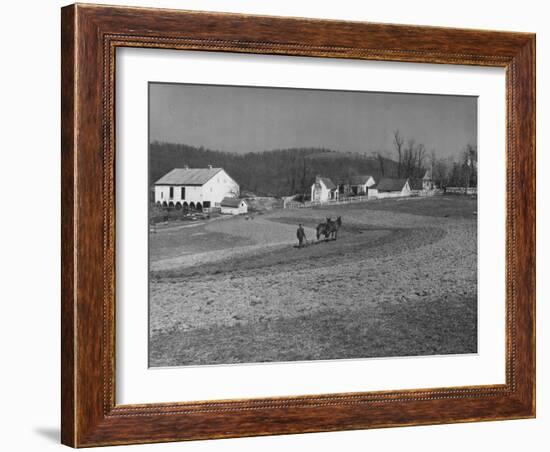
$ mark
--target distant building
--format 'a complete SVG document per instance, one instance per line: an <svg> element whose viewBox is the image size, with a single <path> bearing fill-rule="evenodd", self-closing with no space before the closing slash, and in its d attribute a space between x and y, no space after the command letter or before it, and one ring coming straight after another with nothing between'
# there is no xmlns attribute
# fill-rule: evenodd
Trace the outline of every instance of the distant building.
<svg viewBox="0 0 550 452"><path fill-rule="evenodd" d="M325 202L338 199L338 191L336 186L331 179L324 177L316 176L314 184L312 184L311 189L311 202Z"/></svg>
<svg viewBox="0 0 550 452"><path fill-rule="evenodd" d="M432 174L431 170L427 170L422 178L409 178L409 182L410 188L413 193L429 192L435 189L435 184L432 178Z"/></svg>
<svg viewBox="0 0 550 452"><path fill-rule="evenodd" d="M370 187L374 186L376 182L373 176L369 175L353 175L347 184L344 183L344 187L346 185L350 188L346 188L346 190L349 194L358 195L367 195Z"/></svg>
<svg viewBox="0 0 550 452"><path fill-rule="evenodd" d="M175 168L154 183L154 199L156 204L166 207L183 208L202 210L203 208L220 207L222 200L227 197L239 197L239 185L227 174L223 168L209 168Z"/></svg>
<svg viewBox="0 0 550 452"><path fill-rule="evenodd" d="M435 189L435 183L433 179L432 170L430 169L428 170L427 170L422 180L423 190L431 190Z"/></svg>
<svg viewBox="0 0 550 452"><path fill-rule="evenodd" d="M221 214L229 214L236 215L243 214L248 212L248 205L247 200L235 198L227 197L220 202L221 208Z"/></svg>
<svg viewBox="0 0 550 452"><path fill-rule="evenodd" d="M411 188L408 179L402 179L384 178L375 186L379 194L386 193L400 194L407 197L411 192Z"/></svg>

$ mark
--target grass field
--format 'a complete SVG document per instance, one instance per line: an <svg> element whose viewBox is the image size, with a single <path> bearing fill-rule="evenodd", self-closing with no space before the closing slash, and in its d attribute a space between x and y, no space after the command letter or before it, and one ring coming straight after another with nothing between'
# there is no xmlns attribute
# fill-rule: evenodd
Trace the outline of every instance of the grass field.
<svg viewBox="0 0 550 452"><path fill-rule="evenodd" d="M274 210L253 219L224 217L190 225L160 228L150 236L150 366L162 366L422 355L476 353L477 346L477 200L459 195L421 198L390 199L326 208L291 210ZM343 224L337 241L316 242L313 228L326 217L342 215ZM300 221L305 225L309 246L296 248L295 230Z"/></svg>

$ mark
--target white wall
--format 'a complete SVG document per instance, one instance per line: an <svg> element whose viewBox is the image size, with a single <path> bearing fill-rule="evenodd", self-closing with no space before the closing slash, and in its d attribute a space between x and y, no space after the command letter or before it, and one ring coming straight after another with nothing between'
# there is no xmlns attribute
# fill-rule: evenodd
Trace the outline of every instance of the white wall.
<svg viewBox="0 0 550 452"><path fill-rule="evenodd" d="M311 189L311 200L317 202L327 202L331 197L331 191L327 187L324 182L320 181L319 184L320 189L316 189L317 183L312 184Z"/></svg>
<svg viewBox="0 0 550 452"><path fill-rule="evenodd" d="M55 0L31 0L24 2L5 2L2 10L4 21L0 30L4 65L0 74L3 89L2 106L2 145L3 183L5 187L19 186L21 198L36 198L36 186L40 186L40 202L34 203L29 216L23 219L13 214L13 208L5 208L0 227L2 266L2 325L0 329L2 348L2 429L1 449L12 451L34 451L67 450L58 444L59 406L59 299L60 287L59 248L60 208L59 113L59 7L67 2ZM542 439L550 429L549 395L550 378L548 374L549 316L550 279L540 277L537 285L538 299L538 418L534 420L465 424L241 439L190 443L117 447L114 451L279 451L283 450L310 451L336 450L349 451L379 450L440 451L496 450L503 452L523 450L538 451L548 450ZM343 19L526 31L537 32L538 68L537 130L549 123L550 56L550 35L546 2L535 0L514 1L502 0L485 1L469 0L447 4L436 1L388 0L384 2L280 0L274 3L251 0L111 0L119 4ZM550 230L550 184L540 183L538 189L538 231ZM538 275L548 274L549 234L538 235ZM550 165L549 141L546 133L538 133L538 165L544 175ZM32 184L19 184L22 168Z"/></svg>
<svg viewBox="0 0 550 452"><path fill-rule="evenodd" d="M194 203L207 201L211 199L207 195L207 191L205 186L185 186L185 199L182 199L181 186L175 185L163 185L159 186L155 186L155 202L168 203L185 202L189 203L194 202ZM170 197L170 188L173 187L173 197Z"/></svg>
<svg viewBox="0 0 550 452"><path fill-rule="evenodd" d="M224 197L234 197L239 195L239 186L223 169L202 186L185 186L185 199L182 199L181 186L175 185L158 185L154 187L155 191L155 202L160 202L175 203L180 202L195 203L199 202L202 204L206 201L211 202L211 207L218 206L221 201ZM174 187L174 195L170 199L170 187Z"/></svg>
<svg viewBox="0 0 550 452"><path fill-rule="evenodd" d="M203 197L205 201L211 201L213 207L218 205L222 201L224 197L235 197L239 195L239 184L235 181L223 170L217 174L206 183L203 188Z"/></svg>
<svg viewBox="0 0 550 452"><path fill-rule="evenodd" d="M371 197L376 199L391 198L401 198L399 197L409 196L409 194L411 193L402 191L403 192L378 192L374 193L371 195L369 195L369 199Z"/></svg>

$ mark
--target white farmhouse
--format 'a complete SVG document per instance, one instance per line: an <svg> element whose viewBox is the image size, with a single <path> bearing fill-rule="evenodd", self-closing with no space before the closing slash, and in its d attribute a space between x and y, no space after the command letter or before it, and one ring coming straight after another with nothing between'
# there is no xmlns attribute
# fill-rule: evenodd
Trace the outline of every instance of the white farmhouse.
<svg viewBox="0 0 550 452"><path fill-rule="evenodd" d="M375 180L373 176L369 175L354 175L349 182L349 189L352 194L357 195L364 195L368 194L369 188L375 185Z"/></svg>
<svg viewBox="0 0 550 452"><path fill-rule="evenodd" d="M165 207L186 208L202 210L203 208L220 207L222 200L226 197L237 197L239 193L239 186L236 181L231 178L223 168L209 168L175 168L154 183L154 195L155 203Z"/></svg>
<svg viewBox="0 0 550 452"><path fill-rule="evenodd" d="M331 179L324 177L316 176L315 182L311 187L311 202L326 202L330 200L334 200L338 199L338 191L336 186Z"/></svg>
<svg viewBox="0 0 550 452"><path fill-rule="evenodd" d="M248 204L244 199L240 199L236 198L226 197L221 202L221 214L229 214L236 215L243 214L247 213L248 209Z"/></svg>

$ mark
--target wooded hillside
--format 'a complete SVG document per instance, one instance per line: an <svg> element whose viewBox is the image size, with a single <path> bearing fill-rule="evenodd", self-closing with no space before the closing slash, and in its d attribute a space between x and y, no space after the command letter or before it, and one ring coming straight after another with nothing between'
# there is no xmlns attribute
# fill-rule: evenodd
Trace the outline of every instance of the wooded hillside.
<svg viewBox="0 0 550 452"><path fill-rule="evenodd" d="M282 196L300 193L308 193L317 174L331 178L334 182L345 181L355 174L371 174L377 181L382 177L395 177L397 170L397 163L389 158L369 156L353 153L336 152L328 149L314 148L280 149L254 153L239 154L201 148L180 144L154 142L150 144L149 162L150 168L149 172L150 182L153 183L173 168L190 167L222 167L239 183L241 191L248 191L265 196Z"/></svg>

